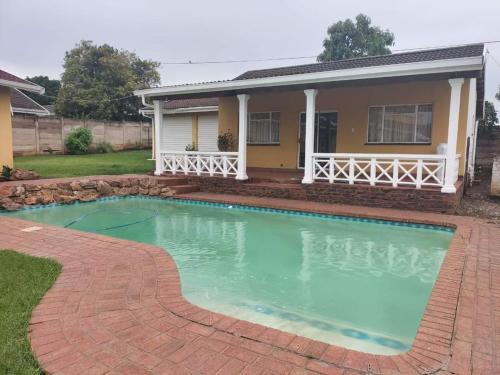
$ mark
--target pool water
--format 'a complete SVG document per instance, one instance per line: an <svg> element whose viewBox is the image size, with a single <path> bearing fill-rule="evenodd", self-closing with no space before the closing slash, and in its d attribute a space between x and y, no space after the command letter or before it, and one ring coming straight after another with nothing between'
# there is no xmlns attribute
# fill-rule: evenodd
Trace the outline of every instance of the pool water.
<svg viewBox="0 0 500 375"><path fill-rule="evenodd" d="M152 244L164 248L172 255L179 269L183 295L192 303L211 310L343 347L376 354L394 354L407 351L411 346L438 272L453 234L451 230L444 228L272 210L175 200L130 197L100 200L96 202L29 209L7 214L15 217Z"/></svg>

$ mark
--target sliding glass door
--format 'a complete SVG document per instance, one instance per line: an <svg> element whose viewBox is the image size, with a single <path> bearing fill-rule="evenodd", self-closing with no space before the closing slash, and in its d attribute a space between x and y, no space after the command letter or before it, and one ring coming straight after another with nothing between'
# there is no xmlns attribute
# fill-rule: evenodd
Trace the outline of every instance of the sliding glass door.
<svg viewBox="0 0 500 375"><path fill-rule="evenodd" d="M323 153L332 153L336 152L337 119L337 112L316 112L315 117L315 129L314 152ZM304 168L305 150L305 113L301 113L300 117L299 138L299 168Z"/></svg>

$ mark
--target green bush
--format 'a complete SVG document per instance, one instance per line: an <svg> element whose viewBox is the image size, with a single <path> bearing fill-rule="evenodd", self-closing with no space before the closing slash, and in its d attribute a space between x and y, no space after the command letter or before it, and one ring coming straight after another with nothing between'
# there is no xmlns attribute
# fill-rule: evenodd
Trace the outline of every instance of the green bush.
<svg viewBox="0 0 500 375"><path fill-rule="evenodd" d="M9 179L11 177L13 170L13 169L8 166L4 165L2 167L2 172L1 170L0 176L6 179Z"/></svg>
<svg viewBox="0 0 500 375"><path fill-rule="evenodd" d="M232 133L228 130L223 134L218 136L218 147L219 151L224 152L226 152L233 151L235 142Z"/></svg>
<svg viewBox="0 0 500 375"><path fill-rule="evenodd" d="M110 143L106 142L99 142L101 143L97 143L94 147L93 146L90 150L91 153L111 153L115 151L113 147Z"/></svg>
<svg viewBox="0 0 500 375"><path fill-rule="evenodd" d="M76 128L71 131L68 135L65 140L65 146L67 150L70 154L84 154L88 152L90 145L92 141L92 135L91 131L85 128Z"/></svg>

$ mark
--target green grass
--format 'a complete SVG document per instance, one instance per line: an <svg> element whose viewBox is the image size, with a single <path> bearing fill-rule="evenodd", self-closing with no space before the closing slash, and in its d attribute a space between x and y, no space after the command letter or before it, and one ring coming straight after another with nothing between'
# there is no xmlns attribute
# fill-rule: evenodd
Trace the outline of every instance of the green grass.
<svg viewBox="0 0 500 375"><path fill-rule="evenodd" d="M151 158L151 150L140 150L138 151L127 151L103 154L71 155L44 155L15 157L14 164L16 168L26 169L35 171L45 178L54 177L68 177L98 175L139 174L150 172L154 167L154 162L146 159Z"/></svg>
<svg viewBox="0 0 500 375"><path fill-rule="evenodd" d="M0 250L0 374L42 374L41 370L31 351L31 347L27 335L29 322L32 310L55 281L60 272L61 267L58 263L48 259L32 257L9 250Z"/></svg>

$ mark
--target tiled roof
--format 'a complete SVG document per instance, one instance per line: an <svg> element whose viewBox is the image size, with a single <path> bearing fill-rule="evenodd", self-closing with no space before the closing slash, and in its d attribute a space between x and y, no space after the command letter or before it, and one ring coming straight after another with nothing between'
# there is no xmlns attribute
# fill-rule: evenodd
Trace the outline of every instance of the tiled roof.
<svg viewBox="0 0 500 375"><path fill-rule="evenodd" d="M319 63L255 70L248 71L233 79L240 80L261 78L301 74L368 67L399 64L452 59L483 56L484 44L471 44L460 46L435 49L431 49L369 57L365 57Z"/></svg>
<svg viewBox="0 0 500 375"><path fill-rule="evenodd" d="M197 99L182 99L167 101L165 104L164 108L167 109L191 108L196 107L218 106L218 98L201 98Z"/></svg>
<svg viewBox="0 0 500 375"><path fill-rule="evenodd" d="M30 85L37 86L37 85L31 82L24 79L18 77L14 75L0 69L0 80L3 80L18 83Z"/></svg>
<svg viewBox="0 0 500 375"><path fill-rule="evenodd" d="M13 109L13 112L18 113L31 113L38 112L41 114L49 114L48 110L29 97L23 93L16 89L12 89L10 98L11 100L11 105Z"/></svg>

